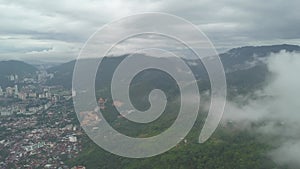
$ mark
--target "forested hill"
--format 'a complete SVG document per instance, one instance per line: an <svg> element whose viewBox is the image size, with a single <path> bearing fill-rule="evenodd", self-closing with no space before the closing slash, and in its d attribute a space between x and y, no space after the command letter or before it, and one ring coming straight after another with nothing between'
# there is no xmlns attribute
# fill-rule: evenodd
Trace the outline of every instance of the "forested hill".
<svg viewBox="0 0 300 169"><path fill-rule="evenodd" d="M35 67L22 61L10 60L8 61L0 61L0 75L3 76L7 76L13 74L20 75L20 76L22 75L35 73L38 69Z"/></svg>

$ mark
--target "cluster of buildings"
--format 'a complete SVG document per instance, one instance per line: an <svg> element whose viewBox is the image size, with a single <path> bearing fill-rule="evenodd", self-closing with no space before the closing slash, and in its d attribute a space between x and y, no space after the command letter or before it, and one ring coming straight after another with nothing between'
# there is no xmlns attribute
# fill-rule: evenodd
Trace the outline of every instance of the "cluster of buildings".
<svg viewBox="0 0 300 169"><path fill-rule="evenodd" d="M45 86L43 85L46 80L53 77L53 74L49 74L44 71L39 71L36 75L25 77L21 77L15 74L7 76L11 86L0 87L0 168L57 168L61 169L73 167L65 165L65 161L76 157L82 149L81 143L81 139L82 132L78 124L74 124L77 118L72 106L68 100L71 98L71 93L59 86Z"/></svg>
<svg viewBox="0 0 300 169"><path fill-rule="evenodd" d="M16 83L19 79L19 76L15 74L12 74L7 77L10 81L15 81Z"/></svg>
<svg viewBox="0 0 300 169"><path fill-rule="evenodd" d="M68 159L73 158L78 155L81 150L81 146L80 141L77 140L77 135L81 134L75 131L64 130L59 128L43 128L41 129L37 129L30 131L25 131L20 134L11 136L4 140L0 141L0 149L8 149L8 156L4 158L4 162L1 167L23 168L27 168L28 165L32 168L36 168L40 167L45 168L70 168L64 164L64 160Z"/></svg>
<svg viewBox="0 0 300 169"><path fill-rule="evenodd" d="M84 166L75 166L70 169L86 169L86 167Z"/></svg>
<svg viewBox="0 0 300 169"><path fill-rule="evenodd" d="M21 78L16 74L12 74L8 76L7 77L8 80L12 82L18 83L33 84L42 83L46 81L47 79L51 79L55 76L54 75L53 73L48 73L48 72L44 70L41 70L37 71L35 75L31 76L21 77Z"/></svg>
<svg viewBox="0 0 300 169"><path fill-rule="evenodd" d="M78 125L71 123L77 117L70 114L76 114L71 111L62 112L62 109L51 108L45 112L41 112L30 116L21 116L19 117L13 116L1 119L0 124L2 128L0 138L0 152L6 152L4 153L0 153L0 168L58 168L62 169L71 167L65 164L65 161L76 157L82 150L81 140L82 132Z"/></svg>
<svg viewBox="0 0 300 169"><path fill-rule="evenodd" d="M7 97L12 97L16 96L17 97L19 93L18 86L19 85L14 85L14 87L9 87L5 88L5 91L0 85L0 96Z"/></svg>
<svg viewBox="0 0 300 169"><path fill-rule="evenodd" d="M48 87L38 88L38 90L35 86L31 85L24 85L20 90L17 84L16 84L12 87L6 87L4 90L0 85L0 97L9 98L18 98L22 100L25 100L29 98L46 98L51 99L53 95L51 94L50 89L52 88Z"/></svg>
<svg viewBox="0 0 300 169"><path fill-rule="evenodd" d="M68 99L72 98L69 96L63 96L62 97L60 93L52 93L51 90L56 90L61 87L38 86L28 85L22 86L20 90L18 86L19 85L14 85L14 87L8 87L4 90L3 90L0 85L0 100L4 103L10 103L8 104L0 104L0 115L2 116L6 116L14 114L34 114L40 111L42 111L47 110L50 106L54 104L62 98L67 97Z"/></svg>

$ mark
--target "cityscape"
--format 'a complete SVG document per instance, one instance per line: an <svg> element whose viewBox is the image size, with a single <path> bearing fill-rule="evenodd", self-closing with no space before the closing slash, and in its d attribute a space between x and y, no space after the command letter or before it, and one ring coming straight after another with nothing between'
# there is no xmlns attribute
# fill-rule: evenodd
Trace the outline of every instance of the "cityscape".
<svg viewBox="0 0 300 169"><path fill-rule="evenodd" d="M73 166L67 166L63 161L76 157L80 152L82 148L81 139L82 132L72 107L71 94L69 91L60 86L49 86L43 85L47 80L53 78L54 74L49 74L45 71L37 71L36 74L29 75L21 77L15 73L6 77L9 81L13 83L13 86L8 86L4 88L0 87L0 96L1 104L0 108L1 114L0 128L1 132L0 139L0 168L70 168ZM84 168L84 166L76 166L72 168Z"/></svg>

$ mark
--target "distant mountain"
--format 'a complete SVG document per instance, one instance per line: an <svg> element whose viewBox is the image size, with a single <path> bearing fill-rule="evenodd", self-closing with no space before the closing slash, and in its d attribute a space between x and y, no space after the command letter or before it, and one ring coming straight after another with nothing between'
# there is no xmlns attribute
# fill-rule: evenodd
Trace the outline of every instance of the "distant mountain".
<svg viewBox="0 0 300 169"><path fill-rule="evenodd" d="M61 85L65 87L71 89L72 77L74 66L76 62L74 59L73 61L72 61L55 66L48 69L47 68L47 72L52 73L54 74L54 78L53 78L47 82L50 85Z"/></svg>
<svg viewBox="0 0 300 169"><path fill-rule="evenodd" d="M262 87L267 83L266 79L271 76L270 72L268 70L265 60L273 53L278 53L282 51L293 52L300 52L300 46L294 45L283 44L283 45L259 46L249 46L237 48L232 49L227 52L219 55L223 64L226 73L227 85L229 90L231 89L238 90L238 93L251 92L251 91Z"/></svg>
<svg viewBox="0 0 300 169"><path fill-rule="evenodd" d="M21 61L11 60L7 61L0 61L0 75L3 76L9 76L7 75L15 74L21 76L23 75L35 73L38 69L35 67L31 65Z"/></svg>
<svg viewBox="0 0 300 169"><path fill-rule="evenodd" d="M33 74L38 70L37 68L31 65L21 61L11 60L7 61L0 61L0 86L3 87L12 86L14 82L9 80L8 76L13 75L18 75L21 79L21 77L26 75Z"/></svg>
<svg viewBox="0 0 300 169"><path fill-rule="evenodd" d="M272 53L279 53L280 51L295 52L300 52L300 46L294 45L283 44L283 45L262 46L248 46L237 48L232 49L225 53L219 55L222 61L222 62L226 71L226 72L230 72L243 69L247 69L254 66L260 61L271 54Z"/></svg>
<svg viewBox="0 0 300 169"><path fill-rule="evenodd" d="M277 53L284 50L290 52L300 52L300 46L283 44L284 45L260 46L249 46L237 48L232 49L225 53L219 55L223 65L226 73L227 81L229 88L241 88L246 89L259 87L264 84L264 82L269 72L268 71L264 61L271 53ZM48 71L54 73L56 77L50 80L48 84L62 85L67 88L71 88L72 78L72 74L74 66L77 61L72 61L48 69ZM123 60L125 56L118 57L107 57L103 59L102 68L105 73L104 78L102 77L102 82L108 83L111 76L113 72L115 67ZM188 64L198 80L204 81L208 81L208 77L204 67L199 60L183 60ZM145 73L143 79L151 79L157 82L161 81L162 79L155 79L154 75L150 73ZM176 63L173 65L176 66Z"/></svg>
<svg viewBox="0 0 300 169"><path fill-rule="evenodd" d="M74 60L69 62L47 69L48 72L54 74L54 78L53 78L47 82L50 85L61 85L65 87L70 89L72 86L72 79L73 71L76 61ZM104 58L102 63L101 64L101 71L105 71L100 73L102 74L101 80L102 84L103 82L105 83L109 81L112 74L117 65L124 59L124 56L119 56L117 57L106 57ZM82 63L86 64L87 68L91 62L95 62L95 59L84 59L86 60L82 60Z"/></svg>
<svg viewBox="0 0 300 169"><path fill-rule="evenodd" d="M73 70L76 62L75 60L51 68L47 70L49 73L53 73L54 74L54 78L48 81L49 86L50 85L62 85L67 88L71 88ZM123 56L108 57L104 57L102 61L98 71L96 80L96 84L101 85L105 85L110 84L111 78L114 72L117 67L122 61L126 56L127 55L121 55ZM149 70L144 72L140 74L142 79L139 80L141 81L145 80L148 81L152 81L150 80L156 81L157 84L166 79L161 79L157 81L158 76L157 72L153 70ZM173 60L173 58L159 58L148 56L141 54L138 55L133 57L139 57L139 58L143 57L143 60L147 61L151 61L159 59L159 60L163 59L167 59L168 61L172 62L172 67L176 67L177 61ZM88 67L95 62L96 62L96 59L86 59L80 61L84 64ZM192 68L192 69L198 72L204 72L206 72L205 71L204 67L198 67L196 66ZM186 60L186 62L190 62L192 61ZM196 64L194 60L192 64ZM201 62L197 62L197 64L201 64ZM202 71L197 70L202 69ZM127 68L130 69L130 67ZM87 74L89 73L88 71Z"/></svg>

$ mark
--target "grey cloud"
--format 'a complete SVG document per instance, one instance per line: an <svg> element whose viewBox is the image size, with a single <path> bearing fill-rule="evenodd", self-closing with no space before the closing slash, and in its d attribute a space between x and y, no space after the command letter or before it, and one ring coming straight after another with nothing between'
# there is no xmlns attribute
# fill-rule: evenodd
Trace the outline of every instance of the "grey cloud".
<svg viewBox="0 0 300 169"><path fill-rule="evenodd" d="M190 21L195 24L205 32L219 50L223 51L230 48L239 46L284 43L293 43L300 44L300 25L298 17L300 13L298 9L300 2L296 0L290 0L288 3L282 0L266 1L255 0L251 1L227 0L219 0L215 1L203 0L198 1L194 0L188 2L183 0L174 1L170 0L165 1L157 0L140 0L126 1L118 0L90 1L80 0L75 1L67 0L39 1L35 0L26 1L22 0L18 1L0 0L0 13L1 17L0 30L0 36L9 34L13 36L26 35L30 35L29 39L43 40L48 43L48 47L58 45L56 42L60 41L59 46L63 43L73 47L79 49L92 33L105 24L111 21L121 17L141 12L165 12L180 16ZM0 53L0 59L4 57L3 53ZM21 44L16 42L15 46L21 46Z"/></svg>
<svg viewBox="0 0 300 169"><path fill-rule="evenodd" d="M216 43L217 47L231 47L241 45L246 45L250 43L262 41L268 41L277 39L281 39L283 42L289 39L299 39L300 34L299 30L300 22L298 18L299 14L298 6L300 5L298 1L290 1L288 2L280 0L271 1L261 1L257 0L251 1L225 0L213 1L215 2L207 1L199 1L195 2L193 1L188 3L184 1L177 1L171 5L165 5L166 10L190 20L204 30L212 40L212 41ZM207 25L211 25L208 28Z"/></svg>

